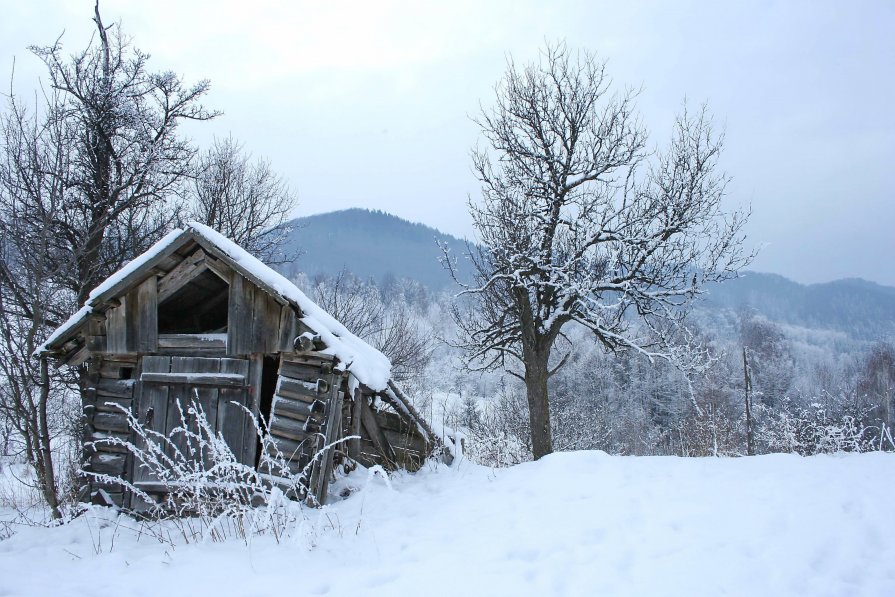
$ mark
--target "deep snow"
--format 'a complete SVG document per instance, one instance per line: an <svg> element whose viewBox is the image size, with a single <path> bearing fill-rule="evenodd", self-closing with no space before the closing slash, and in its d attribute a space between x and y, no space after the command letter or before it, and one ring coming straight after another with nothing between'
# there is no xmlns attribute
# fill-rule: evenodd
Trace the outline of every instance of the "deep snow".
<svg viewBox="0 0 895 597"><path fill-rule="evenodd" d="M895 454L812 456L774 455L733 459L609 456L599 452L556 453L538 462L493 471L464 461L452 467L432 465L415 474L393 474L390 486L360 470L336 485L357 487L355 494L310 514L304 532L278 545L271 538L255 539L249 547L238 541L170 547L110 525L101 510L60 528L26 528L0 544L0 595L451 595L895 595L895 519L892 514Z"/></svg>

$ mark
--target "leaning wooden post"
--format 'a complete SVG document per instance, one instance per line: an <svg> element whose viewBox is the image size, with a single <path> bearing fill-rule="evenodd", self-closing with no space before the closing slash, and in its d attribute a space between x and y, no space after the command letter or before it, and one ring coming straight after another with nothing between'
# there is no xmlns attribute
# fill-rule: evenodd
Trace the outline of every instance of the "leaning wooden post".
<svg viewBox="0 0 895 597"><path fill-rule="evenodd" d="M751 400L750 394L751 390L751 379L747 355L747 348L743 347L743 352L745 400L746 424L747 446L747 455L754 455L754 443L752 417Z"/></svg>

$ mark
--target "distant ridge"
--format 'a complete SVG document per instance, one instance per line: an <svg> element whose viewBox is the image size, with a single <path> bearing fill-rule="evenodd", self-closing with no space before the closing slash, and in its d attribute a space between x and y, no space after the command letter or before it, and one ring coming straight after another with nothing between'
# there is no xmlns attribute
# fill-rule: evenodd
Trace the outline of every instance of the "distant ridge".
<svg viewBox="0 0 895 597"><path fill-rule="evenodd" d="M425 225L408 221L384 212L355 208L296 219L288 241L289 249L303 252L298 260L279 269L287 275L302 271L310 276L322 273L335 273L345 268L359 277L380 282L389 276L414 279L434 291L459 289L438 261L442 254L436 241L445 244L456 259L464 279L472 280L472 269L466 257L466 242ZM806 327L838 330L860 340L895 340L895 288L855 278L839 280L821 284L803 285L776 274L746 272L740 278L708 287L702 308L710 312L753 310L773 321Z"/></svg>
<svg viewBox="0 0 895 597"><path fill-rule="evenodd" d="M871 340L895 340L895 288L856 278L842 279L826 283L803 285L776 274L746 272L740 278L710 287L705 301L709 306L739 310L745 308L752 309L771 320L813 328L822 328L839 330L855 338Z"/></svg>
<svg viewBox="0 0 895 597"><path fill-rule="evenodd" d="M462 273L467 279L471 278L471 268L465 257L467 250L464 241L425 225L411 222L381 211L354 208L300 218L293 221L293 230L287 242L287 249L302 253L296 262L280 268L286 274L302 272L312 277L321 273L333 273L345 269L364 279L371 278L379 282L389 276L414 279L435 292L452 286L454 282L439 261L442 254L437 243L445 244L456 259Z"/></svg>

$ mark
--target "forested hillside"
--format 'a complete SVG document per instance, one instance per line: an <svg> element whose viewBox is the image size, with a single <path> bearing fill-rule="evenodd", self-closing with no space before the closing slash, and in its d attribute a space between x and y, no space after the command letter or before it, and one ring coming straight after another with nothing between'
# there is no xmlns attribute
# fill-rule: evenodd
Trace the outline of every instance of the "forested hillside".
<svg viewBox="0 0 895 597"><path fill-rule="evenodd" d="M298 259L279 268L288 275L302 273L311 278L322 273L345 270L360 279L380 283L389 278L414 280L433 292L460 290L440 262L442 255L439 243L445 245L455 258L464 279L471 279L471 267L465 257L467 250L465 241L422 224L412 223L387 213L356 208L295 219L286 244L288 253L298 254ZM895 289L859 279L845 279L821 284L803 285L776 274L747 272L737 279L708 286L701 308L718 326L716 332L727 335L733 331L718 313L751 311L780 324L842 332L854 340L867 341L885 340L895 336Z"/></svg>

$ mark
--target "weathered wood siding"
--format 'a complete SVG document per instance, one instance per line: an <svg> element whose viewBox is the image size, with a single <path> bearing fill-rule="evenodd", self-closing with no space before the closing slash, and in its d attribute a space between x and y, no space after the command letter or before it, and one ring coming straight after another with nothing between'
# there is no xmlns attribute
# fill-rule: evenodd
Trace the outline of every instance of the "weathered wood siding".
<svg viewBox="0 0 895 597"><path fill-rule="evenodd" d="M323 447L325 439L332 435L337 438L342 422L333 409L333 399L337 398L341 377L333 371L333 358L307 357L291 353L282 355L278 371L278 379L271 407L269 430L279 454L287 460L290 473L297 474L302 472L318 449ZM317 485L311 487L315 494L325 495L325 482L316 473L303 480L309 485L314 481ZM332 453L316 469L325 469L328 462L331 467ZM276 474L278 471L266 471Z"/></svg>
<svg viewBox="0 0 895 597"><path fill-rule="evenodd" d="M118 305L111 308L106 312L106 341L105 352L112 354L127 354L155 352L158 348L158 313L157 280L156 276L150 276L146 281L118 299Z"/></svg>
<svg viewBox="0 0 895 597"><path fill-rule="evenodd" d="M129 440L130 432L127 421L127 413L132 410L137 366L136 359L124 356L103 358L96 357L89 362L86 380L88 385L82 395L85 428L84 467L85 471L126 479L132 466L131 457L125 447L108 443L109 439ZM128 505L122 485L113 481L99 481L90 475L83 479L81 499L95 503L123 506Z"/></svg>
<svg viewBox="0 0 895 597"><path fill-rule="evenodd" d="M269 294L235 271L231 271L228 311L227 350L230 355L269 354L291 349L291 345L295 335L296 318L291 307L283 305Z"/></svg>
<svg viewBox="0 0 895 597"><path fill-rule="evenodd" d="M255 464L255 436L251 419L245 409L252 410L252 362L242 359L157 356L146 356L141 359L142 365L137 397L137 418L144 426L174 440L174 445L184 451L183 437L172 437L172 431L182 424L178 402L185 412L191 402L195 401L201 408L214 433L220 433L239 461L245 464ZM133 477L134 483L148 483L156 481L147 470L138 467Z"/></svg>
<svg viewBox="0 0 895 597"><path fill-rule="evenodd" d="M381 465L388 469L403 468L412 471L418 470L428 455L427 443L414 424L395 413L387 410L378 410L371 405L374 400L373 394L357 391L351 403L351 416L343 424L343 432L346 436L359 435L361 439L350 441L350 456L365 466Z"/></svg>

